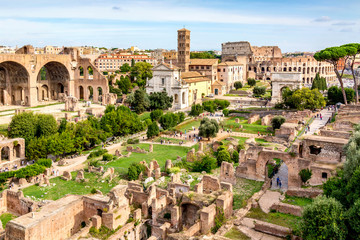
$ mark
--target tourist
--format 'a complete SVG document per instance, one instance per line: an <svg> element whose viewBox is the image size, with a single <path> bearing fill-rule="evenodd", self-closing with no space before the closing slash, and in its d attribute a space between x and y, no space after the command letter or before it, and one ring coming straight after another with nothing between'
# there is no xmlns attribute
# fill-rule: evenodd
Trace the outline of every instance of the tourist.
<svg viewBox="0 0 360 240"><path fill-rule="evenodd" d="M279 186L279 184L280 180L279 175L276 180L277 180L277 186Z"/></svg>
<svg viewBox="0 0 360 240"><path fill-rule="evenodd" d="M282 186L282 183L280 179L279 181L279 186L280 190Z"/></svg>

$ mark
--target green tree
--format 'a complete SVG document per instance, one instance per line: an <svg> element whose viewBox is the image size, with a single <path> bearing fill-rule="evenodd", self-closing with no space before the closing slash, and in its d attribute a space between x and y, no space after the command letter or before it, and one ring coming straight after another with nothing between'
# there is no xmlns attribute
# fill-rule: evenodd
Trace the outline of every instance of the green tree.
<svg viewBox="0 0 360 240"><path fill-rule="evenodd" d="M310 180L310 179L312 175L312 170L310 169L302 169L299 173L299 175L301 179L304 184L309 180Z"/></svg>
<svg viewBox="0 0 360 240"><path fill-rule="evenodd" d="M227 109L225 109L221 112L225 115L224 116L228 117L229 116L229 112L231 112Z"/></svg>
<svg viewBox="0 0 360 240"><path fill-rule="evenodd" d="M128 76L123 77L122 75L120 78L120 80L116 81L116 83L118 86L118 87L122 92L122 93L126 94L130 92L131 90L132 85L130 80Z"/></svg>
<svg viewBox="0 0 360 240"><path fill-rule="evenodd" d="M356 103L359 103L359 98L358 91L356 91L358 88L358 84L356 80L355 74L355 70L354 68L356 59L356 55L359 54L360 54L360 44L358 43L352 43L348 44L342 45L342 47L349 47L355 49L356 49L356 53L355 51L351 51L349 54L350 66L352 72L354 83L354 89L356 94L355 97Z"/></svg>
<svg viewBox="0 0 360 240"><path fill-rule="evenodd" d="M355 94L355 90L352 88L345 88L346 97L348 101L349 102L353 102L354 100Z"/></svg>
<svg viewBox="0 0 360 240"><path fill-rule="evenodd" d="M36 137L44 136L48 136L52 135L56 133L58 129L58 126L56 121L53 115L49 114L38 114L36 115L37 127Z"/></svg>
<svg viewBox="0 0 360 240"><path fill-rule="evenodd" d="M145 170L145 166L143 164L137 163L133 163L129 166L128 171L128 176L129 180L137 180L139 177L140 173L144 171Z"/></svg>
<svg viewBox="0 0 360 240"><path fill-rule="evenodd" d="M239 89L243 87L243 86L242 82L238 81L236 82L234 82L234 87L235 89Z"/></svg>
<svg viewBox="0 0 360 240"><path fill-rule="evenodd" d="M316 240L320 239L333 240L346 240L348 230L345 224L345 217L343 209L342 204L333 198L319 197L314 200L314 202L304 208L302 221L300 225L303 239Z"/></svg>
<svg viewBox="0 0 360 240"><path fill-rule="evenodd" d="M299 89L292 93L292 95L288 97L290 101L292 106L299 110L310 109L312 110L315 109L323 107L326 103L325 99L318 89L315 89L311 90L307 88L301 88L303 89Z"/></svg>
<svg viewBox="0 0 360 240"><path fill-rule="evenodd" d="M238 163L239 161L239 154L235 149L232 153L232 160L234 163Z"/></svg>
<svg viewBox="0 0 360 240"><path fill-rule="evenodd" d="M164 129L168 129L177 125L176 117L174 115L176 114L171 113L167 113L163 115L162 115L159 120L159 122L162 128Z"/></svg>
<svg viewBox="0 0 360 240"><path fill-rule="evenodd" d="M9 137L14 138L20 137L25 139L26 143L30 141L30 140L34 138L37 130L37 122L36 115L33 114L33 112L24 112L13 116L11 121L9 125Z"/></svg>
<svg viewBox="0 0 360 240"><path fill-rule="evenodd" d="M163 92L154 92L153 94L149 95L150 107L151 110L159 109L166 110L172 107L173 100L173 96L168 96L167 92L165 91L161 91Z"/></svg>
<svg viewBox="0 0 360 240"><path fill-rule="evenodd" d="M329 104L333 105L339 102L344 102L343 95L340 88L336 86L333 86L328 89L328 100Z"/></svg>
<svg viewBox="0 0 360 240"><path fill-rule="evenodd" d="M143 62L137 62L133 68L132 66L131 75L131 76L136 77L136 81L138 86L140 87L144 87L146 84L146 82L147 80L152 78L153 76L152 70L153 66L149 63Z"/></svg>
<svg viewBox="0 0 360 240"><path fill-rule="evenodd" d="M130 72L131 68L131 66L127 63L123 64L120 68L120 70L123 74L124 73Z"/></svg>
<svg viewBox="0 0 360 240"><path fill-rule="evenodd" d="M276 130L274 129L280 129L281 125L285 122L286 119L282 116L276 116L271 120L271 124L274 131Z"/></svg>
<svg viewBox="0 0 360 240"><path fill-rule="evenodd" d="M255 86L253 90L253 95L257 97L260 96L264 95L266 92L266 88L264 87Z"/></svg>
<svg viewBox="0 0 360 240"><path fill-rule="evenodd" d="M150 102L147 95L145 91L141 89L139 89L135 91L134 96L134 101L130 104L134 111L138 114L140 114L148 109L150 105Z"/></svg>
<svg viewBox="0 0 360 240"><path fill-rule="evenodd" d="M360 131L355 131L351 137L350 138L348 142L345 146L344 149L346 153L346 160L344 164L344 175L345 179L349 180L353 174L354 171L359 167L360 167Z"/></svg>
<svg viewBox="0 0 360 240"><path fill-rule="evenodd" d="M206 137L210 140L210 137L216 137L217 134L219 130L219 126L216 120L212 119L204 118L205 119L201 120L199 130L199 136Z"/></svg>
<svg viewBox="0 0 360 240"><path fill-rule="evenodd" d="M338 68L338 64L339 60L343 59L346 63L347 62L349 58L356 54L357 50L355 47L349 46L342 46L338 47L333 47L327 48L316 53L315 52L314 58L318 61L325 61L333 65L337 78L339 81L342 92L343 94L344 102L347 106L347 101L343 82L342 78L345 71L346 64L344 64L344 66L341 72L342 73L339 73Z"/></svg>
<svg viewBox="0 0 360 240"><path fill-rule="evenodd" d="M158 121L163 114L163 110L159 109L155 109L157 110L153 110L150 114L150 117L153 122Z"/></svg>
<svg viewBox="0 0 360 240"><path fill-rule="evenodd" d="M178 123L180 123L184 121L185 119L185 113L183 112L179 112L175 113L177 114L179 121L178 119Z"/></svg>
<svg viewBox="0 0 360 240"><path fill-rule="evenodd" d="M219 151L218 150L217 157L217 162L218 166L221 166L221 163L224 161L228 162L232 162L232 160L228 151L224 149Z"/></svg>
<svg viewBox="0 0 360 240"><path fill-rule="evenodd" d="M319 73L317 73L313 81L311 89L312 89L312 90L317 88L319 90L325 90L327 89L326 78L322 77L320 77Z"/></svg>
<svg viewBox="0 0 360 240"><path fill-rule="evenodd" d="M255 86L256 84L256 80L253 78L248 78L247 81L248 85L251 86Z"/></svg>
<svg viewBox="0 0 360 240"><path fill-rule="evenodd" d="M347 224L349 232L349 239L360 239L360 199L358 199L354 204L346 213Z"/></svg>
<svg viewBox="0 0 360 240"><path fill-rule="evenodd" d="M203 106L202 106L199 104L194 104L193 106L192 104L191 110L189 114L191 116L199 116L204 111Z"/></svg>
<svg viewBox="0 0 360 240"><path fill-rule="evenodd" d="M155 121L150 125L148 127L147 134L147 138L149 139L153 137L158 135L159 133L159 128L156 121Z"/></svg>
<svg viewBox="0 0 360 240"><path fill-rule="evenodd" d="M216 159L211 157L207 155L200 160L198 160L194 161L192 169L192 171L196 172L200 172L205 171L208 173L211 173L211 170L217 168L217 161Z"/></svg>
<svg viewBox="0 0 360 240"><path fill-rule="evenodd" d="M217 107L214 101L206 101L202 103L203 109L208 112L214 113L216 111Z"/></svg>

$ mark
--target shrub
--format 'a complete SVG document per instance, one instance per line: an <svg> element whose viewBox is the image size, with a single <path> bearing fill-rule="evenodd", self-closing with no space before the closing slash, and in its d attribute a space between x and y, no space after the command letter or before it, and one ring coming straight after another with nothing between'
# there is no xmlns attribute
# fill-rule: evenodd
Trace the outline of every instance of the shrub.
<svg viewBox="0 0 360 240"><path fill-rule="evenodd" d="M211 232L214 234L216 233L225 222L226 220L223 209L221 209L217 207L215 208L217 208L217 212L218 212L215 218L215 226L211 228Z"/></svg>
<svg viewBox="0 0 360 240"><path fill-rule="evenodd" d="M239 161L239 154L235 149L232 154L232 160L234 163L238 163Z"/></svg>
<svg viewBox="0 0 360 240"><path fill-rule="evenodd" d="M271 122L273 130L278 129L280 129L281 125L285 122L286 119L282 116L278 116L274 117L271 121Z"/></svg>
<svg viewBox="0 0 360 240"><path fill-rule="evenodd" d="M312 170L308 169L303 169L299 172L299 176L300 176L302 181L304 184L311 178L312 174Z"/></svg>
<svg viewBox="0 0 360 240"><path fill-rule="evenodd" d="M89 159L93 158L98 157L108 152L107 151L106 149L99 149L99 150L91 152L88 157L88 159Z"/></svg>
<svg viewBox="0 0 360 240"><path fill-rule="evenodd" d="M235 82L234 85L235 89L239 89L243 87L243 84L239 81Z"/></svg>
<svg viewBox="0 0 360 240"><path fill-rule="evenodd" d="M184 121L185 119L185 113L183 112L179 112L177 113L176 113L178 117L178 123L180 123Z"/></svg>
<svg viewBox="0 0 360 240"><path fill-rule="evenodd" d="M97 160L92 160L94 161L90 161L89 164L91 166L95 167L99 167L101 165L99 161Z"/></svg>
<svg viewBox="0 0 360 240"><path fill-rule="evenodd" d="M36 164L43 166L47 167L45 168L49 168L51 167L53 162L52 161L51 159L38 159L36 162Z"/></svg>
<svg viewBox="0 0 360 240"><path fill-rule="evenodd" d="M333 198L317 197L312 203L304 208L302 221L300 225L303 239L346 239L347 234L348 230L345 224L345 218L343 208L340 202L339 202Z"/></svg>
<svg viewBox="0 0 360 240"><path fill-rule="evenodd" d="M261 96L265 94L266 92L266 88L264 87L255 86L253 90L253 95L256 96Z"/></svg>
<svg viewBox="0 0 360 240"><path fill-rule="evenodd" d="M225 117L229 116L229 110L228 109L224 109L222 112L224 116L227 116Z"/></svg>
<svg viewBox="0 0 360 240"><path fill-rule="evenodd" d="M129 144L138 144L139 143L139 139L128 139L127 142Z"/></svg>
<svg viewBox="0 0 360 240"><path fill-rule="evenodd" d="M208 112L214 113L217 109L217 107L214 101L206 101L202 103L203 109Z"/></svg>
<svg viewBox="0 0 360 240"><path fill-rule="evenodd" d="M92 188L91 193L92 194L96 194L97 193L97 189L96 188Z"/></svg>
<svg viewBox="0 0 360 240"><path fill-rule="evenodd" d="M145 170L145 166L143 164L137 163L132 163L128 169L128 176L129 180L137 180L139 177L140 173L144 171Z"/></svg>
<svg viewBox="0 0 360 240"><path fill-rule="evenodd" d="M106 152L103 156L102 160L105 161L112 161L114 158L115 157L111 154L107 153Z"/></svg>
<svg viewBox="0 0 360 240"><path fill-rule="evenodd" d="M173 167L169 169L168 172L168 173L172 173L175 174L180 172L182 170L178 167Z"/></svg>
<svg viewBox="0 0 360 240"><path fill-rule="evenodd" d="M218 109L224 109L228 107L229 105L230 107L230 102L226 100L224 100L216 99L215 101L214 99L215 105L216 103Z"/></svg>
<svg viewBox="0 0 360 240"><path fill-rule="evenodd" d="M189 114L191 116L198 116L202 113L203 113L204 110L202 105L198 104L194 104L196 105L192 105L191 110Z"/></svg>
<svg viewBox="0 0 360 240"><path fill-rule="evenodd" d="M205 171L208 173L210 173L213 168L214 170L217 166L217 161L216 159L211 157L207 155L200 160L198 160L194 161L193 165L193 169L191 169L195 172L200 172Z"/></svg>
<svg viewBox="0 0 360 240"><path fill-rule="evenodd" d="M158 135L159 133L159 129L158 125L156 121L155 121L150 125L148 127L147 134L147 138L149 138L149 139L153 137Z"/></svg>
<svg viewBox="0 0 360 240"><path fill-rule="evenodd" d="M248 85L251 86L255 86L256 84L256 80L253 78L248 78L247 81Z"/></svg>
<svg viewBox="0 0 360 240"><path fill-rule="evenodd" d="M229 152L227 150L223 149L224 150L219 151L217 155L217 161L219 167L223 161L230 162L232 162Z"/></svg>
<svg viewBox="0 0 360 240"><path fill-rule="evenodd" d="M163 110L159 109L157 109L155 110L150 113L150 117L152 121L158 121L163 114Z"/></svg>
<svg viewBox="0 0 360 240"><path fill-rule="evenodd" d="M149 127L152 123L151 119L147 118L149 119L145 119L144 122L147 127Z"/></svg>

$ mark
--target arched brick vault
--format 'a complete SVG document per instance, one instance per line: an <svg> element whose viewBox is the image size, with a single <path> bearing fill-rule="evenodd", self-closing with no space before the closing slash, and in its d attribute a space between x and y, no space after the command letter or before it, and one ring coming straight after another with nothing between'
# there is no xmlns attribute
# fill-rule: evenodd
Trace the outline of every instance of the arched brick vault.
<svg viewBox="0 0 360 240"><path fill-rule="evenodd" d="M287 152L283 152L267 150L262 150L264 151L259 152L258 158L256 164L256 174L258 178L260 178L265 179L266 169L266 165L269 160L273 160L274 158L278 158L284 161L288 168L288 186L289 188L294 187L300 187L301 185L300 178L298 174L299 172L299 165L298 158L297 156L293 157L288 153Z"/></svg>
<svg viewBox="0 0 360 240"><path fill-rule="evenodd" d="M65 54L57 54L0 54L0 104L13 104L17 105L24 104L30 106L37 106L39 98L38 92L41 87L45 85L49 88L49 94L43 94L49 96L53 99L57 99L56 92L63 92L69 96L80 97L78 89L80 85L87 89L90 85L94 90L101 86L103 95L109 93L108 81L95 66L91 63L90 59L81 58L76 49L68 49ZM49 78L54 85L38 83L38 78L40 71L44 67L49 71ZM84 68L84 76L80 77L79 70L80 65ZM89 65L93 70L93 75L90 76L86 70ZM96 103L100 97L97 90L94 94L94 99ZM54 98L52 95L54 90Z"/></svg>

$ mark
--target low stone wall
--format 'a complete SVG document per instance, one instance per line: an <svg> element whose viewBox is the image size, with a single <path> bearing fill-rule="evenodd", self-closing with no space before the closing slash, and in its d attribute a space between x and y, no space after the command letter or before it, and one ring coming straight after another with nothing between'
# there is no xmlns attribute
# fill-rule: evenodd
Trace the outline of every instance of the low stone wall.
<svg viewBox="0 0 360 240"><path fill-rule="evenodd" d="M352 134L351 132L341 131L324 130L320 130L320 136L328 137L341 138L348 139L350 138Z"/></svg>
<svg viewBox="0 0 360 240"><path fill-rule="evenodd" d="M298 188L294 189L288 189L286 193L289 196L301 197L310 198L314 198L322 194L323 192L323 190L322 189L312 188L305 189L301 188Z"/></svg>
<svg viewBox="0 0 360 240"><path fill-rule="evenodd" d="M280 203L275 203L269 208L278 212L282 213L289 214L297 216L302 216L302 208L299 206L297 206L289 204L278 202Z"/></svg>
<svg viewBox="0 0 360 240"><path fill-rule="evenodd" d="M257 231L258 231L276 236L281 237L285 237L291 234L291 229L277 225L265 222L259 220L255 220L254 226L255 225L254 229Z"/></svg>

